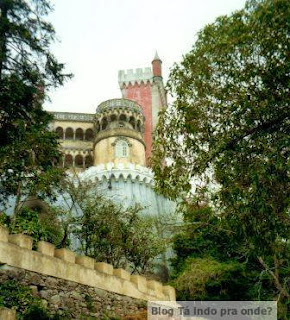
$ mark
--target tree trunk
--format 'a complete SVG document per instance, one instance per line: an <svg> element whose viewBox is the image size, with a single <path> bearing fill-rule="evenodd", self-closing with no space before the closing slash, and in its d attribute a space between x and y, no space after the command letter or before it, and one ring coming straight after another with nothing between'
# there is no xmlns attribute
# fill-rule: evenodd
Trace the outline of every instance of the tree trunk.
<svg viewBox="0 0 290 320"><path fill-rule="evenodd" d="M9 5L7 0L1 0L0 3L0 81L2 80L3 74L3 67L6 60L6 54L7 50L6 41L6 36L8 29L8 22L7 18L8 10Z"/></svg>
<svg viewBox="0 0 290 320"><path fill-rule="evenodd" d="M262 257L258 257L258 259L260 263L263 267L271 276L273 278L274 284L277 290L280 292L281 296L286 297L289 301L290 299L290 295L285 289L280 282L278 275L278 271L276 268L276 262L275 264L275 268L274 272L269 268L265 262Z"/></svg>

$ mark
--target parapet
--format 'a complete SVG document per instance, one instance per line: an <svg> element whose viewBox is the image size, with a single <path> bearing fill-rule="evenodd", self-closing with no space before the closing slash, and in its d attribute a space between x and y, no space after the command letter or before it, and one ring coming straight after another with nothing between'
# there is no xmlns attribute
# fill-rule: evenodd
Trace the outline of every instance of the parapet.
<svg viewBox="0 0 290 320"><path fill-rule="evenodd" d="M37 251L32 250L33 239L29 236L21 234L9 235L8 230L0 225L0 263L54 277L82 284L138 299L149 301L176 301L175 290L172 286L165 286L161 283L153 280L149 280L142 276L129 274L125 269L114 269L112 265L105 263L95 261L92 258L84 256L78 256L72 251L65 248L57 249L50 243L42 241L38 242L37 247Z"/></svg>
<svg viewBox="0 0 290 320"><path fill-rule="evenodd" d="M120 179L124 179L125 181L130 180L137 183L143 183L152 187L154 186L154 175L151 169L137 164L129 163L123 164L125 163L119 163L117 164L110 162L109 163L97 165L98 166L93 166L88 169L84 172L80 174L80 179L87 180L92 182L96 181L98 182L104 179L108 180L113 178L117 181Z"/></svg>
<svg viewBox="0 0 290 320"><path fill-rule="evenodd" d="M81 122L85 122L92 123L94 119L94 114L81 113L63 112L48 112L53 115L55 121L56 120L60 121Z"/></svg>
<svg viewBox="0 0 290 320"><path fill-rule="evenodd" d="M97 107L96 112L97 114L100 113L108 111L118 110L126 110L138 113L142 115L143 117L142 107L136 102L132 100L122 98L122 99L117 98L119 99L111 99L103 102Z"/></svg>
<svg viewBox="0 0 290 320"><path fill-rule="evenodd" d="M122 88L124 84L126 86L130 84L134 85L136 83L141 84L142 82L146 83L149 81L151 84L153 80L153 73L151 67L147 67L143 69L141 68L136 68L135 73L133 69L128 69L126 74L125 70L120 70L118 76L118 81L121 89Z"/></svg>

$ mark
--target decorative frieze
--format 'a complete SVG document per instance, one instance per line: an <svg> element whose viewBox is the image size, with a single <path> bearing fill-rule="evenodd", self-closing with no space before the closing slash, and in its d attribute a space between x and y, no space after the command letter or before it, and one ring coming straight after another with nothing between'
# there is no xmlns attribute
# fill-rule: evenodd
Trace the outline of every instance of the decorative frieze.
<svg viewBox="0 0 290 320"><path fill-rule="evenodd" d="M126 108L130 110L138 113L143 114L142 111L141 107L134 101L127 99L111 99L101 103L97 108L96 111L98 113L109 110L116 109L126 109Z"/></svg>
<svg viewBox="0 0 290 320"><path fill-rule="evenodd" d="M78 113L60 112L50 112L54 117L55 120L64 121L69 121L84 122L88 122L92 123L94 119L95 114Z"/></svg>

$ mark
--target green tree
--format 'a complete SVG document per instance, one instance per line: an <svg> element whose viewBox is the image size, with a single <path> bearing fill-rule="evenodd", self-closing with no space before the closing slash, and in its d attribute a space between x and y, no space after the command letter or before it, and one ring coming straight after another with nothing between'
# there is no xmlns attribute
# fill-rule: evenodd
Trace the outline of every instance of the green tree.
<svg viewBox="0 0 290 320"><path fill-rule="evenodd" d="M15 216L20 209L19 202L26 196L30 194L53 195L53 191L61 174L55 167L60 157L56 136L47 130L52 117L41 108L48 89L62 84L70 76L63 73L64 65L58 62L50 51L50 43L54 41L55 33L52 25L43 19L52 9L48 0L1 0L0 5L0 127L0 168L1 180L0 201L4 202L8 195L16 195Z"/></svg>
<svg viewBox="0 0 290 320"><path fill-rule="evenodd" d="M39 211L35 210L31 210L24 206L18 214L15 220L8 216L4 213L0 213L0 224L8 228L11 234L26 234L30 236L34 239L34 245L36 245L38 241L46 241L52 243L57 246L60 244L63 237L63 232L60 221L56 215L55 211L50 209L44 213L40 213Z"/></svg>
<svg viewBox="0 0 290 320"><path fill-rule="evenodd" d="M169 81L169 89L175 99L173 106L163 112L156 134L155 154L152 162L157 180L157 187L171 197L183 197L188 194L194 181L202 181L206 186L215 185L212 200L219 213L227 222L241 244L240 251L242 255L256 260L262 270L272 279L273 295L278 299L289 299L289 261L287 261L288 239L290 231L289 210L290 187L289 170L289 142L290 124L289 96L290 44L289 40L290 26L290 3L286 0L254 0L247 2L245 8L230 15L220 17L200 31L192 50L184 56L183 61L172 69Z"/></svg>
<svg viewBox="0 0 290 320"><path fill-rule="evenodd" d="M99 261L109 263L116 267L128 268L131 272L143 273L151 270L155 258L165 250L165 245L164 240L160 238L154 230L154 221L149 217L142 216L141 212L142 208L138 205L130 207L126 209L119 203L103 195L102 191L90 182L84 181L75 176L73 180L69 177L63 181L62 188L63 200L66 208L62 209L62 221L67 237L72 236L72 243L77 238L80 252Z"/></svg>
<svg viewBox="0 0 290 320"><path fill-rule="evenodd" d="M204 204L199 204L194 200L184 208L184 224L180 226L180 231L173 237L173 248L176 255L172 261L173 271L171 275L173 285L177 291L177 299L182 300L233 300L237 301L250 300L278 300L278 311L279 319L287 319L287 309L289 306L285 298L277 299L277 290L273 282L273 278L268 271L261 269L261 265L255 256L245 255L244 241L238 238L231 225L231 221L226 218L216 214L211 208ZM289 243L281 242L276 253L277 261L283 262L279 268L279 280L287 286L287 281L289 281L289 268L290 248ZM266 256L267 262L270 266L273 256Z"/></svg>

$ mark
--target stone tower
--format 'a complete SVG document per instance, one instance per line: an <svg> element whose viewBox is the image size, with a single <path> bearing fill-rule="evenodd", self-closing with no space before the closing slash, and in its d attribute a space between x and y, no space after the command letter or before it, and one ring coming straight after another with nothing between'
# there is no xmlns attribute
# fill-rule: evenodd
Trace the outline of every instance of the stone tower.
<svg viewBox="0 0 290 320"><path fill-rule="evenodd" d="M167 104L166 94L163 82L162 73L162 62L157 53L157 51L152 62L152 68L138 69L134 72L131 68L126 74L124 70L119 71L118 79L123 98L136 101L142 108L145 118L144 139L146 147L146 165L149 165L152 149L152 136L158 120L158 114L162 108L166 108Z"/></svg>
<svg viewBox="0 0 290 320"><path fill-rule="evenodd" d="M95 119L95 128L94 159L94 165L96 166L101 164L112 163L116 165L121 163L125 165L129 163L137 165L145 166L145 145L143 137L144 127L144 118L141 106L138 105L135 101L124 99L112 99L101 103L97 108Z"/></svg>

